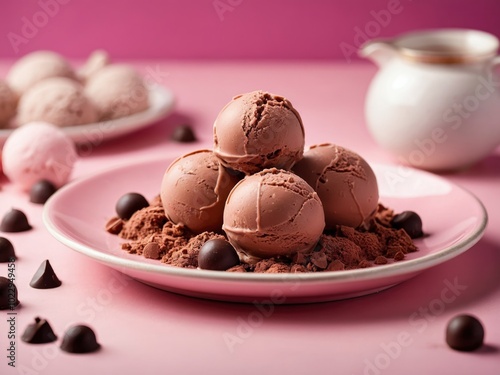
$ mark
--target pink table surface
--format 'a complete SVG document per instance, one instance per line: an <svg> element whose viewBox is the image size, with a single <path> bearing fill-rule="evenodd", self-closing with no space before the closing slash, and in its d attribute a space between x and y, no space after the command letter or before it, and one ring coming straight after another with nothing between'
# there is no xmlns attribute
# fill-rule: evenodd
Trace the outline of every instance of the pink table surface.
<svg viewBox="0 0 500 375"><path fill-rule="evenodd" d="M29 203L25 195L17 191L3 177L0 198L0 215L13 206L27 213L34 227L30 232L4 235L14 243L18 255L15 274L21 302L16 321L16 369L7 366L7 314L1 311L0 330L1 341L0 374L138 374L168 373L173 374L270 374L275 373L298 374L500 374L500 326L498 315L500 308L500 209L498 201L500 182L500 150L468 171L446 177L470 190L482 200L489 213L489 227L480 242L464 254L446 263L428 270L413 279L381 293L354 299L321 304L277 306L265 316L253 305L223 303L185 297L154 289L119 274L67 248L51 237L41 221L42 207ZM306 129L306 143L335 142L358 151L370 161L392 163L391 157L376 147L365 128L363 110L364 94L376 68L367 64L338 64L326 62L214 62L153 61L136 63L137 67L173 91L177 99L176 110L170 117L130 136L103 143L89 150L76 166L72 178L76 179L110 166L156 155L178 155L197 148L211 147L212 123L221 107L235 94L258 89L286 95L301 113ZM48 319L60 339L67 325L79 322L88 324L95 329L103 349L97 353L84 355L68 354L59 350L58 343L30 346L18 338L36 315ZM448 319L459 313L473 313L482 320L486 330L485 347L475 353L460 353L448 348L443 337ZM43 259L49 259L64 285L56 289L38 290L28 286L32 276ZM176 144L168 139L174 126L184 122L192 124L200 140L194 144ZM441 294L450 282L460 286L455 301L440 304ZM2 62L0 72L4 75L10 63ZM6 275L7 264L0 264L0 275Z"/></svg>

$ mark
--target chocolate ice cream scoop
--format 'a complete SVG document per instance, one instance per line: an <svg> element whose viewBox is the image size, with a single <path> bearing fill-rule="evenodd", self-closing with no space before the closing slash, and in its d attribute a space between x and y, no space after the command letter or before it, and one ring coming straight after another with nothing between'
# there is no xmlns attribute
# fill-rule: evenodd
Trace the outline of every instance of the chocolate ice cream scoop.
<svg viewBox="0 0 500 375"><path fill-rule="evenodd" d="M344 225L352 227L359 227L371 217L377 208L379 197L377 181L373 170L361 156L345 148L332 144L320 144L312 147L304 153L304 158L293 167L293 171L311 185L318 194L323 204L327 229L331 229L338 225Z"/></svg>
<svg viewBox="0 0 500 375"><path fill-rule="evenodd" d="M273 168L246 177L235 186L229 195L224 212L224 219L223 228L230 242L238 252L241 260L252 264L262 258L269 258L279 256L290 256L298 252L310 250L316 245L325 226L323 207L317 194L303 179L290 172Z"/></svg>
<svg viewBox="0 0 500 375"><path fill-rule="evenodd" d="M260 91L256 91L237 96L221 110L214 124L214 152L222 161L224 165L232 169L243 172L248 175L264 169L274 167L284 169L290 169L295 162L302 158L304 146L304 129L300 116L289 101L284 97Z"/></svg>
<svg viewBox="0 0 500 375"><path fill-rule="evenodd" d="M221 232L224 205L228 194L238 181L237 177L229 173L221 164L219 159L210 150L200 150L183 156L177 159L169 166L164 175L161 187L161 199L166 215L173 223L185 225L188 229L195 233L206 231Z"/></svg>

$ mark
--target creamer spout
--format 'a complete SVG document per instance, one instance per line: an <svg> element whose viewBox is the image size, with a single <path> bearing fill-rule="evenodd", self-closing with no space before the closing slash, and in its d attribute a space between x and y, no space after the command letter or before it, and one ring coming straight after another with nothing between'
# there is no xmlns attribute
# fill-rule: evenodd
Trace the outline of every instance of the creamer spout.
<svg viewBox="0 0 500 375"><path fill-rule="evenodd" d="M369 59L381 68L383 66L397 54L397 50L393 43L389 40L376 39L363 44L358 52L359 56L365 58Z"/></svg>

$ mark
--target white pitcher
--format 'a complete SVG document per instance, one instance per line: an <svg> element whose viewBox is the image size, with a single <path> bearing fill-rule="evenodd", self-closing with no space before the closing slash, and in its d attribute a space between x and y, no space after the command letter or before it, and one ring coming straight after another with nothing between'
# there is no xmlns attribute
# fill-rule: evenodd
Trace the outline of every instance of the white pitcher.
<svg viewBox="0 0 500 375"><path fill-rule="evenodd" d="M361 47L360 54L376 63L381 68L372 81L366 97L365 111L368 128L379 145L393 153L401 163L432 170L455 170L469 166L489 154L500 142L500 75L495 71L500 63L497 53L499 42L495 36L481 31L460 29L440 29L409 33L391 40L373 40Z"/></svg>

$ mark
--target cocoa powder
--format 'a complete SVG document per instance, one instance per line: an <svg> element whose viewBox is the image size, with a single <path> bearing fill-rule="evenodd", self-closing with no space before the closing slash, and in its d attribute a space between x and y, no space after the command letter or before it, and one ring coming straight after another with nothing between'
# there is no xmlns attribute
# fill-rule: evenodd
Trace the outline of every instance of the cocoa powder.
<svg viewBox="0 0 500 375"><path fill-rule="evenodd" d="M394 212L380 204L377 211L366 227L357 229L345 226L337 226L334 230L323 233L316 247L311 251L299 253L291 258L274 258L261 260L255 264L242 263L227 270L229 272L285 273L333 271L349 270L386 264L392 261L402 261L406 254L417 250L412 240L403 229L393 229L390 225ZM160 199L156 197L149 206L138 211L127 221L113 217L107 224L107 231L130 241L122 243L122 250L152 259L157 259L166 264L179 267L190 268L198 268L197 258L201 246L210 239L225 238L224 235L212 232L204 232L198 235L191 234L184 226L173 223L166 218Z"/></svg>

